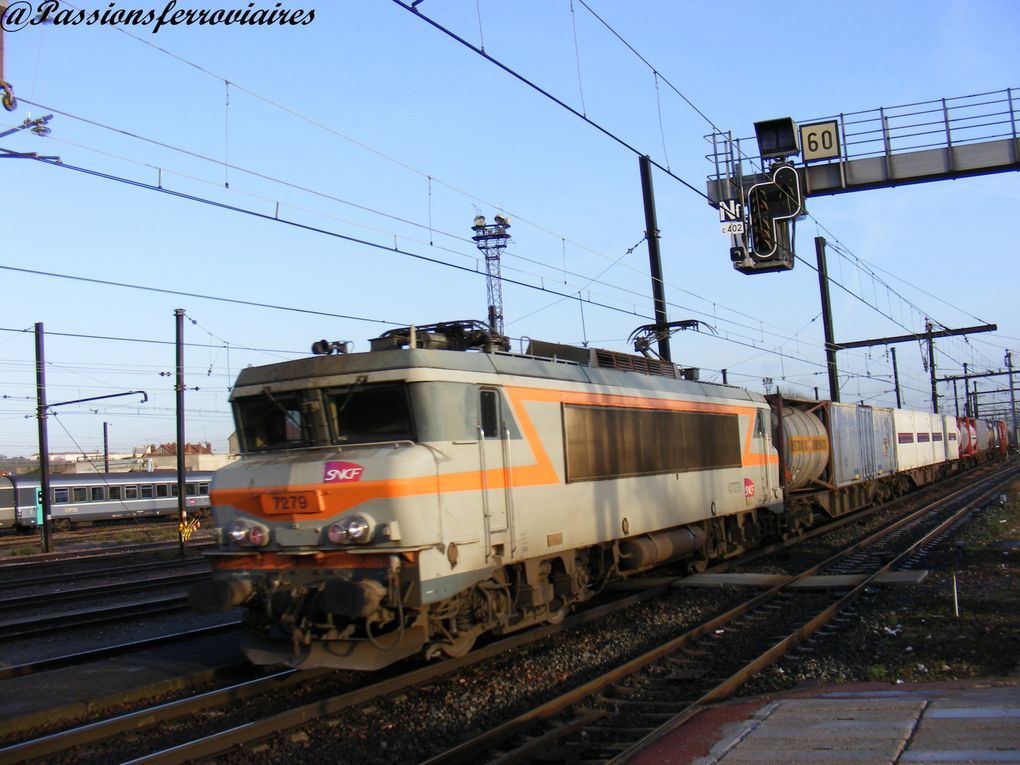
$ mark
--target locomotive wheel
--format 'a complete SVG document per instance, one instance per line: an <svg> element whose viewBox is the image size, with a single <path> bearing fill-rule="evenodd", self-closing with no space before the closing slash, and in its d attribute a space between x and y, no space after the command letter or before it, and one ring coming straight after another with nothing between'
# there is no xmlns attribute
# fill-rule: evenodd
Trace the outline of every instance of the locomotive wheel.
<svg viewBox="0 0 1020 765"><path fill-rule="evenodd" d="M561 607L554 611L551 603L548 607L548 615L546 621L550 624L556 625L562 622L571 610L571 605L570 601L564 598L565 599L560 599L563 604Z"/></svg>
<svg viewBox="0 0 1020 765"><path fill-rule="evenodd" d="M478 634L478 630L472 630L461 634L451 642L438 643L437 646L444 655L451 658L457 658L466 655L473 647L476 641Z"/></svg>

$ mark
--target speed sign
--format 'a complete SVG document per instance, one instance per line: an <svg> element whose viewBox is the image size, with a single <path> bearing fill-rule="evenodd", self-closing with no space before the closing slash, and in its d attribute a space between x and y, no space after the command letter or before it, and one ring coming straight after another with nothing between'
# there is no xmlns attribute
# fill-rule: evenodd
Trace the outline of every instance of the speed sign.
<svg viewBox="0 0 1020 765"><path fill-rule="evenodd" d="M816 160L838 158L840 154L838 122L836 120L810 124L800 126L800 138L802 157L805 162Z"/></svg>

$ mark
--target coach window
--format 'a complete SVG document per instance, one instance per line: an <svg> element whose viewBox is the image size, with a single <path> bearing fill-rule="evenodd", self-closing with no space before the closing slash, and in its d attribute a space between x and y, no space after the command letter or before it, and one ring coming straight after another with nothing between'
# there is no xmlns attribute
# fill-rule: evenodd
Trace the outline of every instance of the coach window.
<svg viewBox="0 0 1020 765"><path fill-rule="evenodd" d="M112 500L118 500L122 499L122 487L118 486L109 486L109 498Z"/></svg>
<svg viewBox="0 0 1020 765"><path fill-rule="evenodd" d="M124 487L124 498L128 500L138 499L138 487L135 485L129 485Z"/></svg>
<svg viewBox="0 0 1020 765"><path fill-rule="evenodd" d="M70 502L70 494L69 489L63 488L58 488L53 490L54 503L61 504L65 504Z"/></svg>
<svg viewBox="0 0 1020 765"><path fill-rule="evenodd" d="M209 491L209 484L206 482L202 482L198 484L199 494L202 495L208 495Z"/></svg>
<svg viewBox="0 0 1020 765"><path fill-rule="evenodd" d="M88 493L87 488L83 487L74 487L72 490L73 498L73 502L77 503L82 502L88 501Z"/></svg>
<svg viewBox="0 0 1020 765"><path fill-rule="evenodd" d="M193 483L186 483L186 492L188 496L195 496L196 492L196 485Z"/></svg>
<svg viewBox="0 0 1020 765"><path fill-rule="evenodd" d="M105 487L91 487L91 501L103 501L106 499L105 494Z"/></svg>
<svg viewBox="0 0 1020 765"><path fill-rule="evenodd" d="M157 497L169 497L169 488L167 484L160 484L156 486L156 493Z"/></svg>
<svg viewBox="0 0 1020 765"><path fill-rule="evenodd" d="M480 426L482 434L484 438L500 438L499 425L499 400L496 390L482 389L480 392Z"/></svg>
<svg viewBox="0 0 1020 765"><path fill-rule="evenodd" d="M146 499L150 499L154 497L154 487L151 485L140 485L140 494L141 498Z"/></svg>

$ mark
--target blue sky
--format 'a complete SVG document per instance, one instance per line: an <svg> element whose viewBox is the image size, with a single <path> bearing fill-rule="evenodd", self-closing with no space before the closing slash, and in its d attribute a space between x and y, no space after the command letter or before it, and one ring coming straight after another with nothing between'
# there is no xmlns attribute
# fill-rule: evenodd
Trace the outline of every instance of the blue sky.
<svg viewBox="0 0 1020 765"><path fill-rule="evenodd" d="M0 274L0 454L36 452L34 338L33 324L45 323L50 402L145 389L149 403L129 398L61 408L49 428L52 451L96 450L107 421L114 451L174 439L174 308L186 309L187 438L226 450L229 388L240 367L298 357L317 339L353 340L357 351L390 326L486 316L484 266L470 239L474 215L509 214L514 238L504 257L505 324L517 350L526 337L627 350L631 330L653 320L647 255L644 228L637 155L389 0L305 3L285 1L280 8L316 10L311 24L283 27L46 25L5 32L4 76L20 101L16 112L0 112L0 132L52 113L46 139L22 131L0 140L0 148L51 156L96 175L21 159L0 159L5 189ZM424 0L419 9L703 191L712 125L747 138L757 121L786 115L798 120L1020 87L1020 5L1012 0L764 4L671 2ZM669 318L707 320L719 333L678 333L671 342L674 361L703 369L701 377L763 390L763 377L799 396L827 390L813 238L829 239L837 341L921 332L926 316L950 328L996 322L999 332L937 342L939 375L1002 368L1005 350L1020 351L1020 322L1010 230L1020 199L1015 173L816 198L797 230L798 266L790 273L748 277L733 271L715 210L685 184L657 170L654 179ZM840 353L842 399L892 405L891 364L884 349ZM930 406L924 348L915 342L896 349L906 407ZM654 73L591 14L590 7L661 74L658 92ZM189 293L171 294L62 278L56 274ZM162 11L163 3L131 0L112 8ZM107 11L112 3L74 1L59 8ZM188 3L177 8L246 8L248 3ZM183 197L163 194L97 174L170 189ZM196 294L276 306L272 308L200 298ZM1003 377L978 382L982 389L1003 388Z"/></svg>

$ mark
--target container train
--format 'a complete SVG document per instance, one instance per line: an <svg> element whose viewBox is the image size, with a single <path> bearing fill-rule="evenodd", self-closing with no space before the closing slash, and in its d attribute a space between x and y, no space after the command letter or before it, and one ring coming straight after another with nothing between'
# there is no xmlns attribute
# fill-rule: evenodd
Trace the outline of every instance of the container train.
<svg viewBox="0 0 1020 765"><path fill-rule="evenodd" d="M50 477L50 517L53 525L57 530L106 521L178 515L178 495L177 472L102 473L59 475ZM0 529L32 530L40 524L42 513L40 480L38 476L0 475ZM195 471L186 473L186 503L189 513L209 513L209 486L213 474L209 471Z"/></svg>
<svg viewBox="0 0 1020 765"><path fill-rule="evenodd" d="M215 473L211 494L217 537L212 580L192 588L192 608L205 613L244 607L246 628L243 647L253 663L372 670L409 656L460 656L483 634L505 634L542 622L556 622L608 583L674 560L696 570L771 538L800 533L818 517L851 512L1005 453L1005 425L869 406L768 397L736 387L683 379L676 365L640 356L533 341L526 354L505 353L505 341L473 321L387 331L366 353L317 356L242 370L231 397L243 458ZM320 353L339 346L324 341L312 347Z"/></svg>

